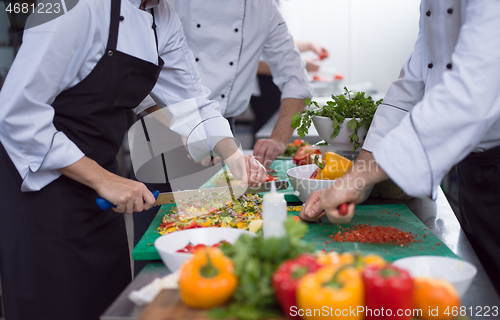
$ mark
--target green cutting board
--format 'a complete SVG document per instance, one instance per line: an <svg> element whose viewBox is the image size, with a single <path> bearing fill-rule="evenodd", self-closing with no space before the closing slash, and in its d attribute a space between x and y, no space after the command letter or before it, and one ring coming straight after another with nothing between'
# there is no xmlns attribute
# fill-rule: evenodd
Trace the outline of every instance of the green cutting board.
<svg viewBox="0 0 500 320"><path fill-rule="evenodd" d="M307 233L303 239L314 244L314 249L321 250L342 252L351 251L360 251L365 254L377 254L389 261L393 261L401 258L420 255L436 255L459 258L443 243L403 204L395 204L385 205L362 205L356 206L355 216L351 222L340 226L325 222L310 224ZM359 224L371 224L371 226L389 226L394 227L406 232L411 232L415 239L419 241L412 243L407 246L384 244L379 244L352 242L332 242L330 235L335 236L342 226L343 230ZM299 212L291 212L296 216Z"/></svg>
<svg viewBox="0 0 500 320"><path fill-rule="evenodd" d="M342 252L357 250L365 254L374 253L382 256L390 262L400 258L418 255L439 255L451 257L458 257L447 247L403 204L394 205L361 205L356 207L356 213L352 221L348 224L342 224L343 229L358 224L365 224L369 223L373 226L392 226L407 232L411 232L419 242L403 247L396 245L347 242L342 243L336 242L325 243L332 240L329 235L335 235L341 228L337 225L333 225L327 222L309 224L309 229L303 240L314 244L315 250L322 250ZM169 212L172 205L166 205L161 208L150 226L133 251L132 256L134 260L156 260L161 259L154 246L154 242L160 235L157 230L164 215ZM298 215L298 212L289 212L289 215Z"/></svg>

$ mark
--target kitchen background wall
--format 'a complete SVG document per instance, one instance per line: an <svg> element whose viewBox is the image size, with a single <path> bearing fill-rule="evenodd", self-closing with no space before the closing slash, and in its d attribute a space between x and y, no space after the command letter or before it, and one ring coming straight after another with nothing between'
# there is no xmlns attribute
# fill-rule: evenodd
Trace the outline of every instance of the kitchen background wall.
<svg viewBox="0 0 500 320"><path fill-rule="evenodd" d="M365 82L371 82L375 90L385 93L392 81L398 78L401 67L413 49L418 33L419 5L421 0L279 0L280 7L289 29L295 40L313 42L324 46L330 51L330 57L322 62L321 71L326 72L338 72L344 75L345 83L350 84L357 84Z"/></svg>

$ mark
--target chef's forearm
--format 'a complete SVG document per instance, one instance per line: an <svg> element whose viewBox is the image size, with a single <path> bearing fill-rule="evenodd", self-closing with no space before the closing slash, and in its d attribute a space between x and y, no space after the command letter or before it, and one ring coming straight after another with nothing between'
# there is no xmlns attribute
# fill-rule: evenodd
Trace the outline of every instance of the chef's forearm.
<svg viewBox="0 0 500 320"><path fill-rule="evenodd" d="M93 160L85 156L79 160L71 165L57 170L59 172L64 175L89 187L97 191L100 185L111 173L103 168Z"/></svg>
<svg viewBox="0 0 500 320"><path fill-rule="evenodd" d="M356 160L352 168L348 174L349 178L355 181L363 181L363 185L370 186L382 181L389 179L389 176L385 172L378 164L374 158L372 153L366 150L362 150Z"/></svg>
<svg viewBox="0 0 500 320"><path fill-rule="evenodd" d="M271 135L271 139L287 144L291 137L293 133L294 129L291 127L292 117L294 113L303 111L305 107L304 99L287 98L282 100L279 112L279 116L276 124Z"/></svg>
<svg viewBox="0 0 500 320"><path fill-rule="evenodd" d="M239 149L236 143L233 138L226 138L221 140L216 144L214 148L214 152L224 160L226 161L238 158L239 156L243 155L242 151Z"/></svg>

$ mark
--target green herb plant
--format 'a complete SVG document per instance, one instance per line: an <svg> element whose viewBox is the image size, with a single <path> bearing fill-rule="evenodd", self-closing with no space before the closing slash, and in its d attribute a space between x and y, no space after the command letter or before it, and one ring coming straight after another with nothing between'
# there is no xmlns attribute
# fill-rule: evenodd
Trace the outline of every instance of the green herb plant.
<svg viewBox="0 0 500 320"><path fill-rule="evenodd" d="M285 222L285 236L279 238L273 237L267 238L242 235L234 245L222 245L221 250L234 261L235 272L239 279L239 283L231 301L226 307L212 309L209 314L212 319L220 319L235 318L243 320L274 318L278 317L281 313L271 282L271 277L280 264L289 259L295 258L301 253L313 251L313 247L301 239L307 231L307 224L293 220L290 216Z"/></svg>
<svg viewBox="0 0 500 320"><path fill-rule="evenodd" d="M377 107L382 103L382 99L375 102L370 95L365 98L365 92L361 92L353 93L344 87L345 93L338 95L332 95L333 101L327 101L326 105L320 108L317 102L310 99L306 99L306 109L301 112L296 112L292 117L292 122L291 126L296 129L301 139L307 134L312 122L314 116L321 116L330 118L332 121L333 132L329 139L332 139L338 136L340 132L342 124L346 118L351 118L347 124L355 132L349 136L350 142L354 144L353 151L360 147L360 139L358 135L358 129L364 125L368 131ZM318 107L313 110L312 105Z"/></svg>

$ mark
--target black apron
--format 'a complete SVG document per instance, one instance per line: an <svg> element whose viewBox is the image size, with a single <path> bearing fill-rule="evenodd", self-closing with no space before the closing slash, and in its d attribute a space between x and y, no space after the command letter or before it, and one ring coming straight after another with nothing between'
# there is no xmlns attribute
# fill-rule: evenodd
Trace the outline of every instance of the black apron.
<svg viewBox="0 0 500 320"><path fill-rule="evenodd" d="M103 211L96 206L95 200L98 196L94 190L64 176L58 178L38 192L20 192L22 179L3 147L0 144L0 193L2 198L0 216L0 264L6 319L11 320L70 320L96 320L123 290L131 280L130 260L123 214L116 213L110 209ZM157 65L126 54L116 50L120 17L120 0L112 0L109 38L105 53L89 75L75 86L61 93L53 103L55 114L53 122L56 128L66 134L86 155L108 170L117 172L116 156L127 128L125 110L136 107L154 87L163 64L160 57Z"/></svg>
<svg viewBox="0 0 500 320"><path fill-rule="evenodd" d="M498 228L500 225L500 146L480 153L472 153L458 164L457 168L459 188L459 198L460 212L457 216L459 220L463 230L497 291L500 295L500 237L498 233Z"/></svg>

